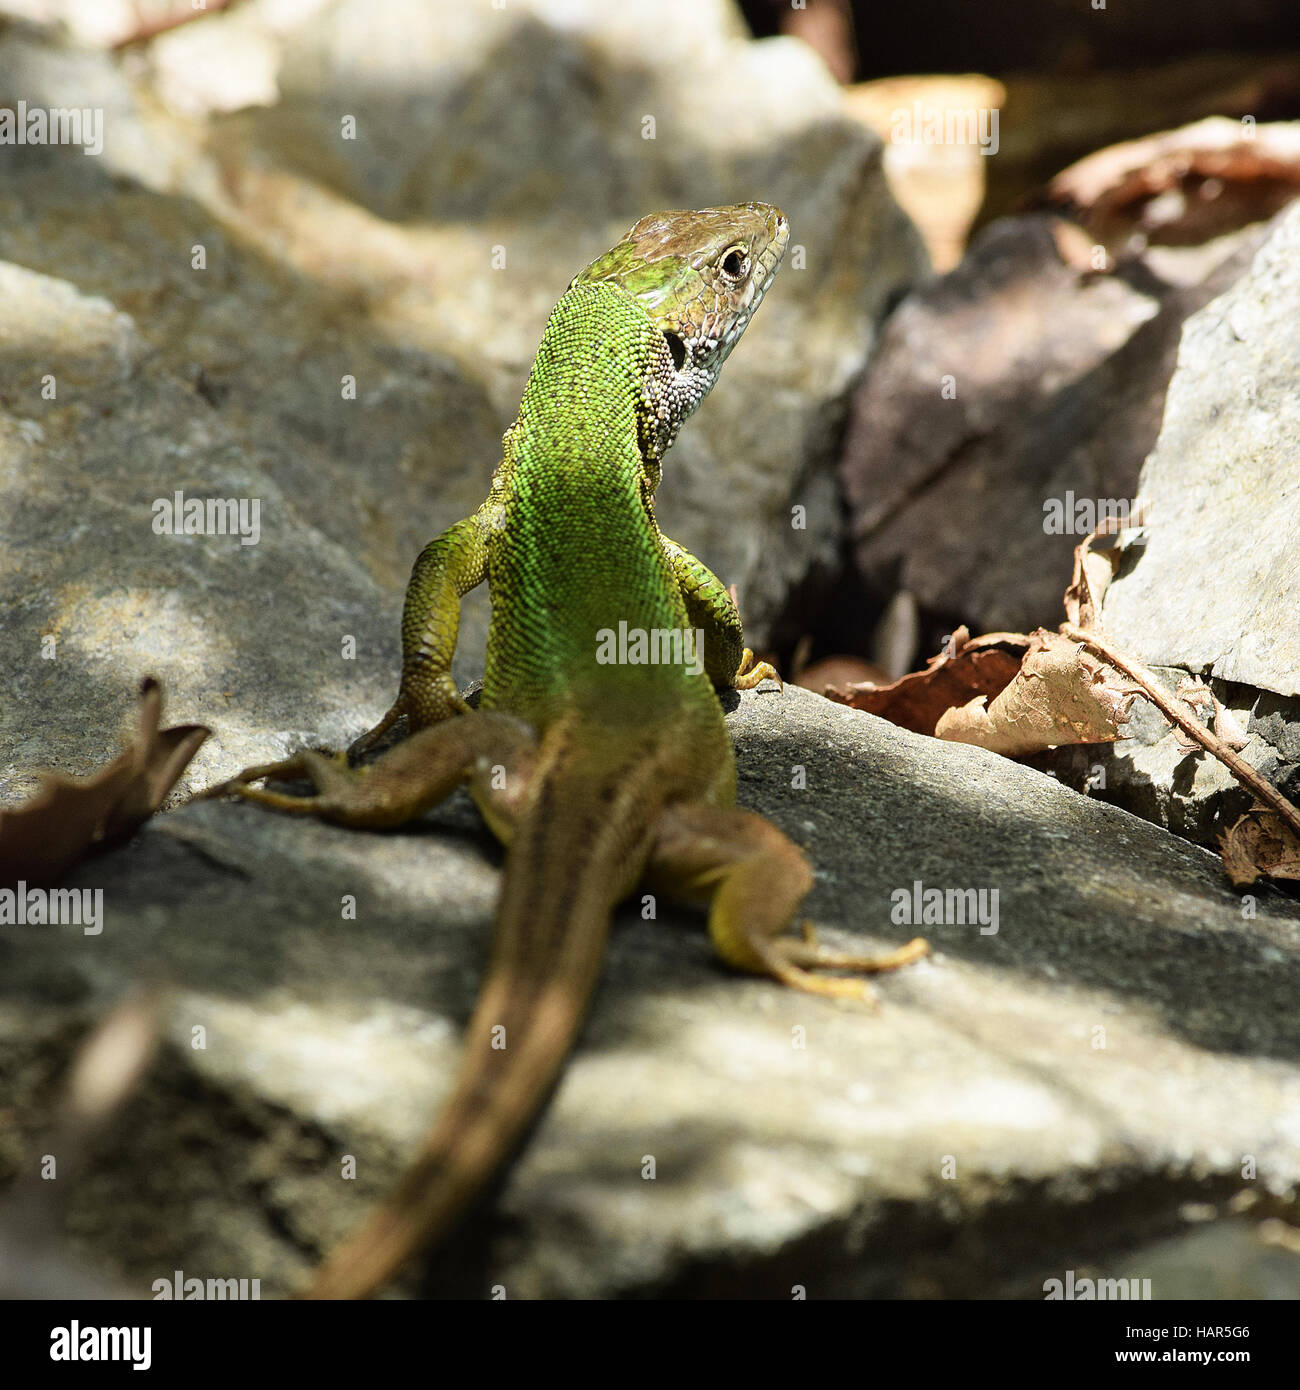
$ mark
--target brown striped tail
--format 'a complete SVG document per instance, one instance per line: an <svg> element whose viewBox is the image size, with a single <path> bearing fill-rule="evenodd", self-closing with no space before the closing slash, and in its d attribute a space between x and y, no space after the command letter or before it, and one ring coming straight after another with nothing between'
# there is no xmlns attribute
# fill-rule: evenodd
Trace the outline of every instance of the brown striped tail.
<svg viewBox="0 0 1300 1390"><path fill-rule="evenodd" d="M484 987L468 1027L460 1073L449 1101L395 1190L319 1270L305 1297L324 1299L369 1298L422 1249L444 1235L467 1212L522 1141L546 1101L582 1023L602 965L612 910L644 838L645 801L625 785L601 796L611 781L556 773L553 761L518 825L508 853L493 952Z"/></svg>

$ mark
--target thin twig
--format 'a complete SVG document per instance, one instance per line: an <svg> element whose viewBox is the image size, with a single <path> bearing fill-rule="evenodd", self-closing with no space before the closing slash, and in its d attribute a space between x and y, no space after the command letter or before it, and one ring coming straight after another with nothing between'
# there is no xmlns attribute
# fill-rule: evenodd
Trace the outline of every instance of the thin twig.
<svg viewBox="0 0 1300 1390"><path fill-rule="evenodd" d="M1176 703L1159 687L1151 673L1119 652L1092 630L1065 623L1059 629L1062 635L1086 645L1136 684L1165 717L1226 766L1238 780L1274 811L1300 838L1300 809L1218 737L1177 707Z"/></svg>

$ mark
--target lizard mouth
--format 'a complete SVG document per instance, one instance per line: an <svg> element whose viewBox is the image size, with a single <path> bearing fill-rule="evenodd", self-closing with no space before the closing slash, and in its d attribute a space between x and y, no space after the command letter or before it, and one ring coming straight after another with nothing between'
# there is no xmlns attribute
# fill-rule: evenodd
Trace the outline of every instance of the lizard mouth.
<svg viewBox="0 0 1300 1390"><path fill-rule="evenodd" d="M758 253L755 273L750 282L749 293L729 336L734 341L756 311L773 281L786 250L789 238L789 223L783 213L777 213L771 223L772 232L766 246Z"/></svg>
<svg viewBox="0 0 1300 1390"><path fill-rule="evenodd" d="M775 219L773 234L768 244L759 255L759 269L761 278L756 277L757 286L749 310L751 314L758 306L774 278L788 245L789 235L789 223L784 214L778 213Z"/></svg>

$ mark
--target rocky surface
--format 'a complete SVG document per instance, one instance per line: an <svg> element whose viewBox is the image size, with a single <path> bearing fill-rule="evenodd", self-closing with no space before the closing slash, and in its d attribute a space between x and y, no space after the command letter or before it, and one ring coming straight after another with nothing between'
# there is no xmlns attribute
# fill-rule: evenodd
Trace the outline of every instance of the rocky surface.
<svg viewBox="0 0 1300 1390"><path fill-rule="evenodd" d="M1241 755L1295 800L1300 798L1300 598L1300 412L1295 389L1300 353L1300 205L1291 206L1237 284L1188 320L1184 328L1158 441L1143 466L1138 488L1149 504L1144 525L1122 533L1120 568L1103 601L1102 622L1114 641L1156 670L1171 694L1190 673L1204 677L1249 740ZM1111 748L1060 750L1050 763L1073 780L1102 769L1105 795L1182 834L1209 842L1253 801L1217 760L1184 750L1164 719L1143 709L1132 724L1132 736Z"/></svg>
<svg viewBox="0 0 1300 1390"><path fill-rule="evenodd" d="M553 1108L505 1189L499 1219L476 1228L477 1248L441 1265L437 1287L478 1294L501 1282L512 1296L707 1293L913 1294L1026 1293L1047 1277L1181 1231L1186 1201L1223 1205L1244 1191L1286 1209L1300 1174L1300 906L1263 890L1250 915L1207 853L1004 758L923 738L793 689L747 693L729 719L740 750L741 798L807 846L820 872L809 907L830 941L876 948L911 938L913 927L891 921L892 894L913 886L998 890L997 933L955 923L923 925L936 956L882 983L880 1010L823 1001L727 974L712 962L699 917L661 904L657 922L621 914L592 1020ZM97 938L50 927L7 928L0 942L4 1100L19 1120L5 1142L6 1167L35 1150L55 1065L81 1027L137 978L162 976L173 984L164 1054L71 1198L70 1232L92 1271L142 1288L178 1267L198 1275L261 1277L265 1297L284 1292L388 1183L446 1090L486 949L500 856L463 805L397 834L363 834L219 802L160 816L130 846L83 867L69 883L104 889L105 928ZM335 1176L346 1153L359 1159L355 1183ZM343 895L356 896L357 920L342 920Z"/></svg>
<svg viewBox="0 0 1300 1390"><path fill-rule="evenodd" d="M842 468L859 577L878 594L898 585L931 616L986 632L1058 625L1074 548L1101 515L1096 503L1131 509L1120 542L1123 558L1101 614L1105 629L1121 648L1148 666L1172 695L1190 676L1202 677L1247 736L1245 759L1294 798L1300 791L1300 639L1295 536L1300 529L1295 382L1300 355L1300 281L1295 270L1300 208L1293 203L1269 222L1194 248L1154 248L1104 275L1078 269L1077 233L1044 216L1001 221L982 233L957 271L909 295L892 318L855 403ZM1185 750L1164 718L1139 700L1126 738L1113 746L1064 747L1035 764L1193 840L1209 844L1253 802L1225 767L1207 755ZM1049 528L1047 504L1058 503L1067 526Z"/></svg>
<svg viewBox="0 0 1300 1390"><path fill-rule="evenodd" d="M418 547L480 499L548 309L577 268L650 208L763 196L784 204L795 230L790 262L716 393L668 460L664 524L743 588L753 634L843 540L832 460L847 391L870 354L883 311L924 267L916 237L882 187L879 144L846 115L827 75L796 43L749 43L726 4L473 3L253 0L112 55L131 7L64 4L78 48L36 28L0 27L0 101L102 107L105 151L6 146L0 193L0 642L0 799L18 800L42 764L81 774L105 761L146 671L164 680L170 720L215 728L187 780L194 786L305 741L340 744L372 721L393 691L400 592ZM878 948L925 932L936 955L882 984L878 1012L798 995L718 969L694 912L621 913L592 1019L556 1101L490 1219L403 1291L609 1296L623 1294L1026 1295L1066 1269L1161 1271L1157 1290L1277 1288L1296 1267L1284 1243L1256 1259L1262 1220L1294 1219L1300 1170L1300 904L1274 891L1232 895L1212 855L1024 766L913 735L791 688L733 701L743 800L807 846L820 874L809 908L832 942ZM105 893L102 935L44 926L0 927L0 1180L30 1171L75 1043L136 982L168 984L163 1054L66 1195L69 1247L82 1279L141 1292L173 1274L261 1279L264 1296L285 1294L391 1182L446 1091L486 956L501 855L460 799L397 834L363 834L221 802L170 810L66 882ZM951 327L910 307L890 330L930 354L922 369L878 367L884 471L862 476L894 509L876 528L907 525L894 482L1048 452L1073 428L1078 462L1135 467L1156 429L1178 326L1246 253L1225 244L1179 274L1094 278L1066 266L1044 221L990 231L974 266L929 291L985 338L977 276L992 271L1002 311L1034 325L1045 386L999 390L995 363L967 351L948 414L927 408ZM158 534L153 509L176 494L258 504L257 536ZM890 911L917 886L998 893L997 932L969 922L902 923ZM485 608L468 609L459 674L476 675ZM1254 704L1255 732L1291 738L1281 707ZM1265 305L1242 318L1250 353L1267 349ZM1257 680L1223 644L1225 680ZM1010 573L988 605L1022 598ZM956 595L982 593L959 565ZM893 396L916 412L907 436Z"/></svg>
<svg viewBox="0 0 1300 1390"><path fill-rule="evenodd" d="M1062 621L1061 596L1071 577L1073 548L1092 527L1048 530L1045 504L1056 498L1074 518L1069 498L1135 500L1143 458L1156 440L1184 320L1243 274L1264 235L1258 229L1222 239L1185 260L1147 257L1099 274L1077 263L1091 249L1063 224L1045 215L996 222L977 237L961 267L909 296L890 320L854 406L841 466L857 572L877 593L906 588L923 607L978 631L1025 630Z"/></svg>
<svg viewBox="0 0 1300 1390"><path fill-rule="evenodd" d="M1300 567L1296 557L1300 530L1300 404L1295 387L1300 368L1300 205L1291 205L1241 280L1186 323L1167 397L1161 436L1142 469L1141 488L1151 507L1140 537L1130 538L1131 554L1106 594L1101 615L1107 629L1149 663L1188 669L1289 697L1300 696Z"/></svg>
<svg viewBox="0 0 1300 1390"><path fill-rule="evenodd" d="M146 671L166 680L172 716L218 727L193 770L196 783L282 747L284 731L339 741L375 718L392 694L397 618L409 569L424 542L481 501L548 313L574 273L651 209L763 198L783 204L795 231L790 263L712 397L668 459L661 514L666 528L741 588L755 639L793 582L837 553L841 523L831 451L849 384L861 371L887 303L923 269L919 240L884 188L878 140L840 109L838 90L809 50L793 41L750 42L728 4L521 5L251 1L134 47L126 57L58 45L22 27L0 30L0 103L103 108L103 154L67 147L5 147L0 199L0 550L0 655L14 686L0 713L0 783L9 801L30 789L34 763L87 772L126 694ZM262 538L155 535L151 505L176 493L260 503ZM479 671L486 608L479 595L467 606L459 678ZM646 52L648 19L662 40Z"/></svg>

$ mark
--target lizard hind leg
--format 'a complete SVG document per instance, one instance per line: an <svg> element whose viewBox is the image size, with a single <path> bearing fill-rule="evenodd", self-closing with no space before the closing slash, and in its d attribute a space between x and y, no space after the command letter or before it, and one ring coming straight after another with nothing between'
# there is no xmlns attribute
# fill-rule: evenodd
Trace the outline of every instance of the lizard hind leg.
<svg viewBox="0 0 1300 1390"><path fill-rule="evenodd" d="M834 997L874 998L866 981L827 974L830 970L850 971L859 976L899 968L927 954L928 944L919 939L883 956L834 951L819 945L809 924L804 924L802 937L785 935L813 881L812 869L802 852L771 823L751 812L696 803L669 807L661 816L647 872L652 882L683 899L709 902L708 934L718 955L735 969L772 976L793 988Z"/></svg>
<svg viewBox="0 0 1300 1390"><path fill-rule="evenodd" d="M280 811L315 815L338 824L359 828L391 828L417 817L445 798L486 763L506 767L522 765L530 756L536 739L525 723L505 713L475 711L424 729L388 750L373 763L359 768L348 767L346 754L328 756L308 751L279 763L251 767L208 795L230 792ZM306 777L316 786L315 794L299 796L249 784L269 778L280 780ZM499 797L487 819L495 831L508 820L509 802Z"/></svg>

